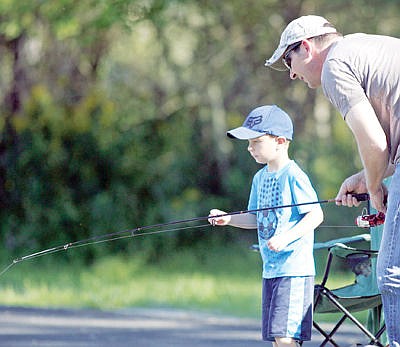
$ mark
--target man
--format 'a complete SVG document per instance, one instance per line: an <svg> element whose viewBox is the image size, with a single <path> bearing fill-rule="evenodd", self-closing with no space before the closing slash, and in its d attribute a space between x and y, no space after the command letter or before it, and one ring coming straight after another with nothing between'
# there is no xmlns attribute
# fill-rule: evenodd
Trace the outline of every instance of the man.
<svg viewBox="0 0 400 347"><path fill-rule="evenodd" d="M387 212L385 225L377 267L378 285L382 295L388 338L392 347L400 345L400 246L400 85L400 39L380 35L352 34L343 37L325 18L317 16L303 16L289 23L282 34L279 45L271 58L266 61L265 65L280 70L288 69L292 80L299 78L311 88L322 86L324 94L339 111L352 131L356 140L364 169L360 172L346 179L342 184L337 195L337 204L351 207L359 204L349 193L369 192L373 206L379 211ZM383 179L393 174L393 178L388 193L382 183Z"/></svg>

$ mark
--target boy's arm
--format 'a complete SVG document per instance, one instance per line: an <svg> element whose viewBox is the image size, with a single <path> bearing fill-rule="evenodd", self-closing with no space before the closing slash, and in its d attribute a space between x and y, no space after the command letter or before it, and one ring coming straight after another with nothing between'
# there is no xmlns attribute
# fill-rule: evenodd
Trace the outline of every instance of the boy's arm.
<svg viewBox="0 0 400 347"><path fill-rule="evenodd" d="M323 214L322 210L320 206L316 206L316 207L306 214L304 216L293 228L283 233L276 236L271 237L268 242L268 247L272 250L278 252L285 248L288 244L300 238L306 234L313 231L322 223L323 219Z"/></svg>
<svg viewBox="0 0 400 347"><path fill-rule="evenodd" d="M216 209L212 209L209 214L209 218L208 220L210 224L216 225L220 226L229 225L236 227L247 229L257 229L257 224L256 215L254 214L247 213L231 215L227 214L223 211Z"/></svg>

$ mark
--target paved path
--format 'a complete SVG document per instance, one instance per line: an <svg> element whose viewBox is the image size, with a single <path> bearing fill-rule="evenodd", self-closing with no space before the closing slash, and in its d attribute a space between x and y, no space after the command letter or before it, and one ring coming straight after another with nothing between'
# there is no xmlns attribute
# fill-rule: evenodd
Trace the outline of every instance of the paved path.
<svg viewBox="0 0 400 347"><path fill-rule="evenodd" d="M33 346L48 347L71 347L124 347L128 346L141 347L187 347L239 347L272 346L268 343L260 342L259 320L224 317L194 312L170 310L150 309L137 309L121 310L112 312L93 310L72 310L0 307L0 346L9 347L28 347ZM355 329L345 325L341 330L338 341L340 345L346 347L357 342L365 342ZM318 333L314 332L313 341L303 346L315 347L319 346L321 339Z"/></svg>

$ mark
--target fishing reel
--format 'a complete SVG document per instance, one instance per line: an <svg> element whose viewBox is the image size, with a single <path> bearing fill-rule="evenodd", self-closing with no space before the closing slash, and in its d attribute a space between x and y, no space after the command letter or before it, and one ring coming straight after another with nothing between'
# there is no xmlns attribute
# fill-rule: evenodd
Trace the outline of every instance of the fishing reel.
<svg viewBox="0 0 400 347"><path fill-rule="evenodd" d="M365 228L375 227L384 224L385 220L385 213L381 212L374 214L367 214L367 210L365 208L362 215L357 217L356 220L356 224L358 227Z"/></svg>

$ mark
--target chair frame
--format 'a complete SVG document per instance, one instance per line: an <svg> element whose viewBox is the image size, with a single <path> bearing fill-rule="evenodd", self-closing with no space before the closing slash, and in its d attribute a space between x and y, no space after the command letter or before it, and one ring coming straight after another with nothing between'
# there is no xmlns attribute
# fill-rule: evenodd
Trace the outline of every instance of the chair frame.
<svg viewBox="0 0 400 347"><path fill-rule="evenodd" d="M334 340L333 336L343 323L348 319L352 321L370 340L370 345L375 345L380 347L384 347L379 339L386 329L384 323L375 335L368 330L340 301L340 299L335 295L331 289L327 288L326 284L328 280L329 275L334 255L332 249L336 246L341 245L349 249L351 248L339 243L329 248L327 261L323 277L321 283L315 285L314 296L314 313L323 294L337 309L338 313L342 313L341 317L334 327L329 333L325 332L315 320L313 320L313 326L319 333L325 337L325 340L321 343L320 347L322 347L329 343L336 347L340 347ZM379 252L372 250L363 250L352 248L355 253L364 253L375 257ZM375 294L374 296L381 294Z"/></svg>

